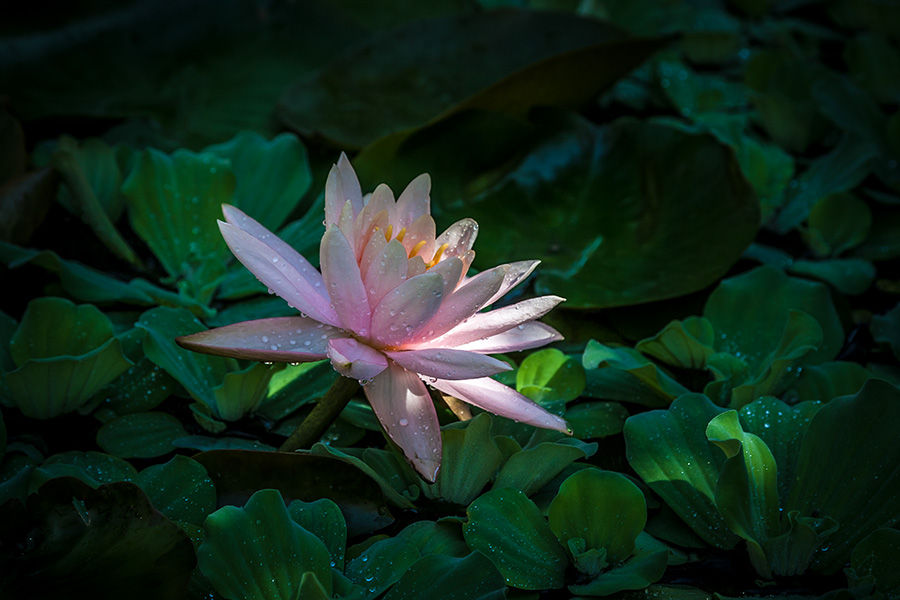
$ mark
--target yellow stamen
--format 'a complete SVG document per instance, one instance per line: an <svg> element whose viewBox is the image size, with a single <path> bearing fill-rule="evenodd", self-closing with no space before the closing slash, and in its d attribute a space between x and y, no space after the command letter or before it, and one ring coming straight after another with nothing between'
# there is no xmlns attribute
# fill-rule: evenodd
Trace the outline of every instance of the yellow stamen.
<svg viewBox="0 0 900 600"><path fill-rule="evenodd" d="M428 268L435 266L439 261L444 251L449 247L449 243L443 243L437 250L434 255L432 259L426 266Z"/></svg>
<svg viewBox="0 0 900 600"><path fill-rule="evenodd" d="M388 242L391 240L392 232L392 225L388 225L387 229L385 231L385 237Z"/></svg>
<svg viewBox="0 0 900 600"><path fill-rule="evenodd" d="M396 237L398 241L402 242L405 236L406 232L406 228L404 226L398 233Z"/></svg>
<svg viewBox="0 0 900 600"><path fill-rule="evenodd" d="M413 258L422 248L426 243L426 240L421 240L416 244L410 252L409 254L409 258Z"/></svg>

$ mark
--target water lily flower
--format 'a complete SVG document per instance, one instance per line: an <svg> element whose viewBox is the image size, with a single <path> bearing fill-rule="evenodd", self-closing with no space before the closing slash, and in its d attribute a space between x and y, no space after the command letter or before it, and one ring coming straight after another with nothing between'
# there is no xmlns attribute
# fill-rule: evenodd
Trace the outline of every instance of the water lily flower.
<svg viewBox="0 0 900 600"><path fill-rule="evenodd" d="M383 184L364 198L358 179L344 154L328 175L325 194L325 227L320 247L321 272L283 241L236 207L223 205L225 221L219 221L220 232L237 258L266 286L300 312L298 316L247 321L178 338L179 345L198 352L260 361L301 362L328 358L341 375L358 380L383 427L420 475L434 482L441 461L441 440L437 415L426 384L446 394L496 414L540 427L567 431L566 422L490 376L510 369L508 364L488 355L534 348L563 338L554 328L536 321L564 299L556 296L538 297L486 312L480 312L525 279L540 261L525 261L502 265L468 277L478 225L473 219L462 219L437 237L430 211L430 178L426 173L413 180L396 201L389 187Z"/></svg>

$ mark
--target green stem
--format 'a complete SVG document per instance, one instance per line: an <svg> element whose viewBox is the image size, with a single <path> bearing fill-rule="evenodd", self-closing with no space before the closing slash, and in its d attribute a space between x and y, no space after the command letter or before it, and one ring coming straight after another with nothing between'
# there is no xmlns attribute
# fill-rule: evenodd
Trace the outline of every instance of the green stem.
<svg viewBox="0 0 900 600"><path fill-rule="evenodd" d="M308 415L281 446L278 451L287 452L309 448L318 441L340 414L359 388L359 384L357 380L340 376L333 384Z"/></svg>

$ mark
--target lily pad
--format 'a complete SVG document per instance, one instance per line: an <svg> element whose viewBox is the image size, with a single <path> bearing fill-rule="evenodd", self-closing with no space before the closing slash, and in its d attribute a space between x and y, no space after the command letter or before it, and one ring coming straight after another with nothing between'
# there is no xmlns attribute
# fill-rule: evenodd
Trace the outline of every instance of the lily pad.
<svg viewBox="0 0 900 600"><path fill-rule="evenodd" d="M32 598L40 600L64 597L84 600L101 597L128 597L143 599L175 598L182 594L195 564L194 552L190 539L173 523L154 509L139 488L132 483L120 482L103 485L95 490L75 479L63 477L49 481L28 499L27 506L13 519L5 518L0 526L0 536L11 543L0 560L4 572L13 576L5 582L4 593L13 598ZM28 544L27 539L40 541Z"/></svg>
<svg viewBox="0 0 900 600"><path fill-rule="evenodd" d="M276 490L264 489L253 494L243 508L228 506L221 508L209 516L204 523L204 539L198 550L198 566L219 593L228 599L252 598L276 600L292 600L299 597L304 575L311 573L327 595L331 598L332 584L330 555L323 542L292 520L281 496Z"/></svg>
<svg viewBox="0 0 900 600"><path fill-rule="evenodd" d="M506 579L508 584L523 589L558 589L563 587L565 570L568 563L566 555L537 506L521 491L505 488L490 491L479 497L467 509L468 520L463 527L465 539L470 547L486 555Z"/></svg>
<svg viewBox="0 0 900 600"><path fill-rule="evenodd" d="M495 264L535 255L544 258L535 283L538 292L566 296L568 307L593 308L629 305L676 297L704 288L723 275L755 236L760 211L753 192L737 168L731 151L708 135L690 135L665 126L625 118L601 129L585 123L565 129L529 154L516 169L489 190L466 200L440 216L450 220L468 216L478 221L483 231L490 232L490 246L482 242L478 247L478 264ZM535 229L533 223L539 221L546 226ZM709 248L717 249L711 257Z"/></svg>

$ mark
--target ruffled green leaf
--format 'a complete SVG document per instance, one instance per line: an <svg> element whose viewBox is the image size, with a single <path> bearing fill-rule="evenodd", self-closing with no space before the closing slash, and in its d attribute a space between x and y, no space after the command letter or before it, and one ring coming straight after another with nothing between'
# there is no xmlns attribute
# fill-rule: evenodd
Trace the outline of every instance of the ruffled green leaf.
<svg viewBox="0 0 900 600"><path fill-rule="evenodd" d="M176 383L173 378L143 355L138 361L114 381L99 390L98 395L102 400L95 415L105 422L115 417L134 413L151 411L171 395Z"/></svg>
<svg viewBox="0 0 900 600"><path fill-rule="evenodd" d="M338 505L325 497L311 502L305 502L301 500L293 500L288 507L288 511L292 520L321 540L328 549L331 559L331 566L343 571L347 534L346 523Z"/></svg>
<svg viewBox="0 0 900 600"><path fill-rule="evenodd" d="M801 516L829 516L840 524L840 528L813 557L811 569L830 574L840 569L847 561L854 546L864 537L876 529L896 522L900 517L895 498L900 497L900 474L895 467L900 461L900 451L894 430L884 424L900 422L900 390L884 381L872 379L854 396L834 399L821 408L809 424L801 445L794 479L785 506L786 511L797 510Z"/></svg>
<svg viewBox="0 0 900 600"><path fill-rule="evenodd" d="M143 489L155 508L173 520L184 521L197 525L202 524L207 516L216 508L216 490L204 467L192 459L181 455L176 455L166 463L148 467L135 477L134 482Z"/></svg>
<svg viewBox="0 0 900 600"><path fill-rule="evenodd" d="M443 450L441 469L434 484L423 484L423 490L426 496L461 505L467 505L475 499L491 479L500 465L501 455L491 434L491 417L486 413L482 413L466 423L465 428L443 428L441 433Z"/></svg>
<svg viewBox="0 0 900 600"><path fill-rule="evenodd" d="M690 391L640 353L632 348L606 346L594 340L589 340L582 358L584 366L588 371L599 368L618 372L616 378L634 379L644 393L638 396L627 394L605 397L611 399L637 402L652 407L667 407L675 397ZM597 380L593 381L595 391Z"/></svg>
<svg viewBox="0 0 900 600"><path fill-rule="evenodd" d="M295 135L282 134L269 141L260 135L249 131L243 131L227 142L207 147L202 152L227 160L236 180L232 204L236 206L272 231L277 230L296 207L312 183L306 149Z"/></svg>
<svg viewBox="0 0 900 600"><path fill-rule="evenodd" d="M406 571L421 557L416 545L410 541L402 538L396 537L378 541L371 545L360 555L347 563L345 573L352 582L366 589L365 600L372 600L401 578Z"/></svg>
<svg viewBox="0 0 900 600"><path fill-rule="evenodd" d="M399 532L396 536L412 541L418 548L421 555L438 554L461 558L470 554L470 550L464 541L460 523L449 521L417 521L409 525Z"/></svg>
<svg viewBox="0 0 900 600"><path fill-rule="evenodd" d="M575 399L583 392L585 383L584 369L578 361L556 349L550 348L532 353L522 361L516 374L516 389L551 412L562 414L565 409L565 403Z"/></svg>
<svg viewBox="0 0 900 600"><path fill-rule="evenodd" d="M562 544L572 548L570 540L582 539L583 543L583 552L593 550L602 551L606 563L615 564L626 560L635 549L635 540L644 527L647 517L644 495L636 485L620 474L596 469L585 469L574 474L564 481L550 506L548 514L550 528ZM600 572L586 572L595 578ZM577 566L579 556L573 556Z"/></svg>
<svg viewBox="0 0 900 600"><path fill-rule="evenodd" d="M860 579L871 578L874 582L876 590L888 600L894 600L900 596L900 572L896 569L900 556L900 531L894 529L882 528L874 531L860 541L852 551L850 562L853 578Z"/></svg>
<svg viewBox="0 0 900 600"><path fill-rule="evenodd" d="M818 279L829 284L842 293L853 296L861 294L870 288L876 276L876 270L872 263L867 260L859 258L847 258L845 259L838 259L814 261L808 260L797 260L792 263L788 270L793 273Z"/></svg>
<svg viewBox="0 0 900 600"><path fill-rule="evenodd" d="M683 320L671 322L653 337L642 340L634 347L637 351L675 367L694 369L702 369L706 367L707 360L715 351L713 347L715 331L709 320L703 317L689 317Z"/></svg>
<svg viewBox="0 0 900 600"><path fill-rule="evenodd" d="M558 589L563 587L565 571L568 562L565 552L535 504L520 491L506 488L489 491L478 498L467 509L468 521L462 526L466 542L473 549L485 554L503 575L509 585L524 589Z"/></svg>
<svg viewBox="0 0 900 600"><path fill-rule="evenodd" d="M307 572L313 575L328 597L331 597L332 582L330 556L324 543L292 520L281 496L276 490L264 489L253 494L244 507L226 506L211 514L204 522L204 539L197 552L199 568L219 593L230 600L249 598L263 600L294 600L299 597L302 579Z"/></svg>
<svg viewBox="0 0 900 600"><path fill-rule="evenodd" d="M564 415L566 421L572 429L574 437L585 440L605 437L621 433L629 414L627 409L617 402L595 402L591 401L577 404L568 409Z"/></svg>
<svg viewBox="0 0 900 600"><path fill-rule="evenodd" d="M522 450L512 455L503 464L491 488L496 489L507 487L519 490L530 497L555 477L573 461L588 457L596 451L596 444L589 445L589 452L585 448L554 442L543 442L533 447Z"/></svg>
<svg viewBox="0 0 900 600"><path fill-rule="evenodd" d="M121 481L134 481L138 474L136 469L129 463L117 457L93 451L84 452L70 451L49 456L40 466L31 473L29 484L29 492L33 493L48 480L58 477L68 476L77 478L95 489L103 484Z"/></svg>
<svg viewBox="0 0 900 600"><path fill-rule="evenodd" d="M165 455L175 450L174 441L189 435L179 419L169 414L160 412L144 412L120 416L104 424L97 433L97 444L111 454L124 458L151 458Z"/></svg>
<svg viewBox="0 0 900 600"><path fill-rule="evenodd" d="M729 549L739 540L729 529L716 507L715 492L720 470L725 461L723 454L711 446L704 433L709 422L725 410L716 406L705 396L698 394L687 394L675 400L668 411L652 411L632 416L626 422L624 432L627 447L626 454L631 465L652 490L656 493L706 542L720 548Z"/></svg>
<svg viewBox="0 0 900 600"><path fill-rule="evenodd" d="M836 256L860 244L868 235L872 225L872 214L867 204L851 193L841 193L828 196L819 200L810 212L808 219L808 227L804 233L807 243L813 251L822 256Z"/></svg>
<svg viewBox="0 0 900 600"><path fill-rule="evenodd" d="M604 572L587 584L569 585L568 589L573 593L595 596L605 596L626 590L643 590L661 578L666 568L667 562L667 551L651 551L632 556L621 565Z"/></svg>

